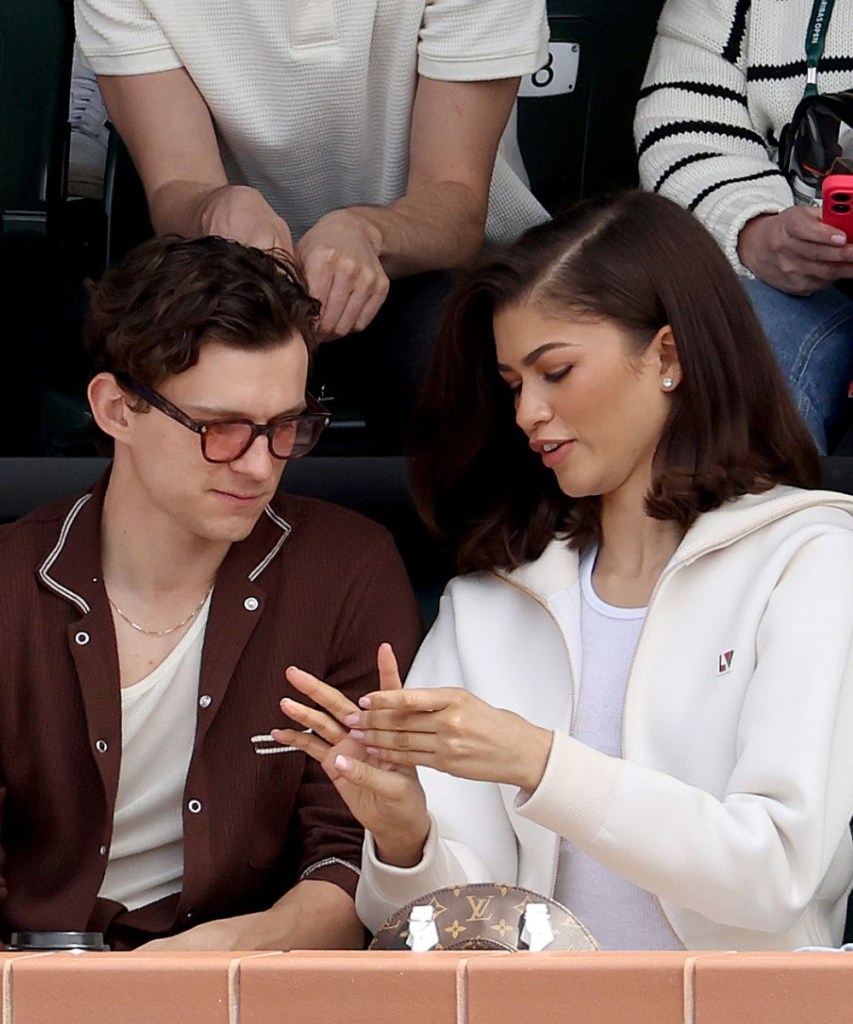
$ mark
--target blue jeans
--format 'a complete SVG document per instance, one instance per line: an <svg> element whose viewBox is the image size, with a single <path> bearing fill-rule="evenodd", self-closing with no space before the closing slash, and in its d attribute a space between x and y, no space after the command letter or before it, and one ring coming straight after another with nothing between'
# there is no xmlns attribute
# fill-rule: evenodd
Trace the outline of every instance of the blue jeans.
<svg viewBox="0 0 853 1024"><path fill-rule="evenodd" d="M828 433L843 413L853 372L853 300L833 286L807 296L793 296L780 291L756 279L744 279L743 283L780 366L790 386L797 405L822 454L826 454Z"/></svg>

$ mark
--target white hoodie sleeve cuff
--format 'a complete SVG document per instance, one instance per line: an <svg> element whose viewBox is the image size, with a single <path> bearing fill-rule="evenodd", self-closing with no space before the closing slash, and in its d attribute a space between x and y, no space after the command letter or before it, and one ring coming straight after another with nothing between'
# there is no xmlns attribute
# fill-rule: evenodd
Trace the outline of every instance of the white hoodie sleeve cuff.
<svg viewBox="0 0 853 1024"><path fill-rule="evenodd" d="M520 791L514 803L519 814L575 842L587 841L595 837L603 825L611 806L623 769L623 761L597 751L562 732L555 730L550 753L543 776L537 789L530 795Z"/></svg>

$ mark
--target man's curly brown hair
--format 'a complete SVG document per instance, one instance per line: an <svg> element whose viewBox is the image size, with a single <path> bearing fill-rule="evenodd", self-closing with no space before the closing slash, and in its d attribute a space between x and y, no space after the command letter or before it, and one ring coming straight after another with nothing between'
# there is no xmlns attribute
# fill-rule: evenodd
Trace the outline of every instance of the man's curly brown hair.
<svg viewBox="0 0 853 1024"><path fill-rule="evenodd" d="M201 347L212 339L237 348L260 349L277 347L298 335L311 352L315 344L320 304L310 296L300 267L289 254L279 250L267 252L216 236L187 239L175 236L160 236L138 246L91 287L84 337L96 370L125 374L152 388L171 376L183 372L196 364Z"/></svg>

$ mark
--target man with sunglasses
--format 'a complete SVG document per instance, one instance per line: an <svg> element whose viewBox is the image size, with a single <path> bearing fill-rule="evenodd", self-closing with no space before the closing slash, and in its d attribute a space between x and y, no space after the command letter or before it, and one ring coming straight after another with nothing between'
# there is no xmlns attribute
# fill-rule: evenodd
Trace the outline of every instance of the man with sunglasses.
<svg viewBox="0 0 853 1024"><path fill-rule="evenodd" d="M352 699L374 686L378 643L390 639L408 662L419 638L419 614L393 542L381 527L340 508L276 493L286 461L308 453L328 421L327 412L304 391L319 310L289 258L210 237L194 240L157 238L134 252L92 289L86 337L98 371L88 387L93 419L114 447L111 469L90 494L40 510L0 532L0 556L4 568L0 766L3 795L1 937L17 930L102 931L113 948L227 949L360 946L363 936L352 902L360 854L361 836L330 781L295 749L278 746L269 731L288 722L278 704L290 691L283 670L295 662L332 681Z"/></svg>

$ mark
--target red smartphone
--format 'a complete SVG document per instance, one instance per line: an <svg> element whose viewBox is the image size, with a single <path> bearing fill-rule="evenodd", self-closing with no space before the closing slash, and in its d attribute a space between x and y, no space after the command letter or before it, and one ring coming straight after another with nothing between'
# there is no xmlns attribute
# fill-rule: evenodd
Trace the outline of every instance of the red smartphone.
<svg viewBox="0 0 853 1024"><path fill-rule="evenodd" d="M841 230L849 240L853 237L853 174L833 174L824 178L822 185L822 210L821 217L824 222Z"/></svg>

